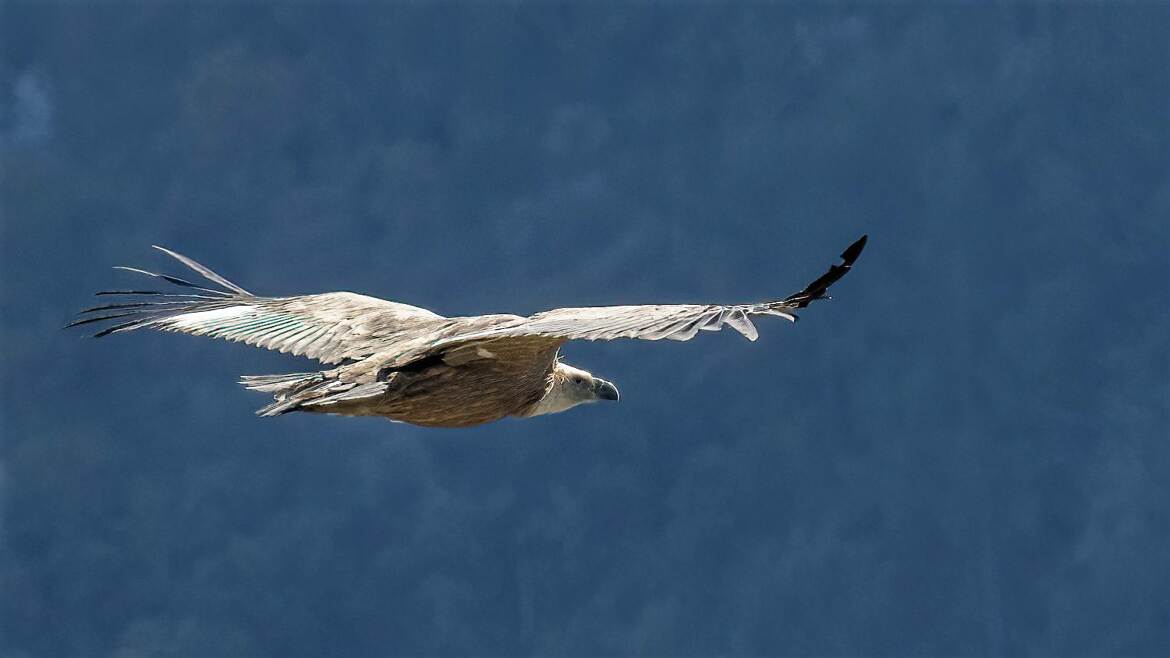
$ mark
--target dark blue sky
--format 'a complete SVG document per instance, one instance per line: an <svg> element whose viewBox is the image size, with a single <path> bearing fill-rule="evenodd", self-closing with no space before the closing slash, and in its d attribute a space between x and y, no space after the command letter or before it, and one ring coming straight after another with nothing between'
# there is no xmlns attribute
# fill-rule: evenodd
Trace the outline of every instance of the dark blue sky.
<svg viewBox="0 0 1170 658"><path fill-rule="evenodd" d="M1158 656L1170 643L1170 123L1170 8L1164 5L947 7L571 6L46 5L6 2L0 9L2 439L0 455L0 656L642 655L653 656ZM307 370L304 360L192 337L138 334L95 341L59 329L95 290L138 283L109 265L173 268L149 244L177 248L261 295L353 290L429 307L443 314L526 313L557 306L657 302L746 302L786 295L804 285L862 232L872 238L856 269L796 326L764 322L756 344L728 332L683 343L568 344L565 358L619 384L622 402L462 431L426 430L373 419L251 415L266 399L235 386L237 375Z"/></svg>

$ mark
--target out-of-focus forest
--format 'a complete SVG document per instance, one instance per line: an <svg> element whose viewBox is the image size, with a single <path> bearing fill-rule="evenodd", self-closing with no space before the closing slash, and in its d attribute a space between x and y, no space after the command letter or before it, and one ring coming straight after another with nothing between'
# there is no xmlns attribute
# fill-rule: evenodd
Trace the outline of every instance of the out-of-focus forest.
<svg viewBox="0 0 1170 658"><path fill-rule="evenodd" d="M0 656L388 656L392 655L903 656L1157 656L1170 642L1170 6L1033 6L462 6L113 4L0 4L1 277ZM352 289L456 315L641 302L746 302L786 295L805 285L863 231L872 237L855 270L797 324L763 323L756 344L727 331L685 343L568 344L565 358L619 384L622 402L462 431L427 430L373 419L251 415L268 398L238 388L236 376L312 369L300 359L192 337L143 333L93 341L59 328L99 290L142 283L111 264L181 271L148 245L169 245L263 295Z"/></svg>

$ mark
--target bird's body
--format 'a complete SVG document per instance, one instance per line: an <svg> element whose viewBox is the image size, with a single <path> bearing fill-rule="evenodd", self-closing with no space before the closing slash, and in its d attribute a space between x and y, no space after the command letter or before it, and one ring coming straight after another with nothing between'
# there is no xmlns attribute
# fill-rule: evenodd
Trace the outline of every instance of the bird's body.
<svg viewBox="0 0 1170 658"><path fill-rule="evenodd" d="M381 390L375 396L347 397L343 395L330 403L300 404L300 410L355 416L382 416L395 420L424 426L447 427L465 427L493 421L509 416L524 416L546 396L553 385L557 351L556 344L496 344L490 355L452 364L439 355L418 360L401 369L391 370L379 368L377 361L362 361L335 369L319 380L319 385L340 387L368 385ZM314 395L322 389L312 389Z"/></svg>
<svg viewBox="0 0 1170 658"><path fill-rule="evenodd" d="M795 321L794 311L817 299L849 269L866 244L864 236L842 254L843 261L800 292L778 301L741 305L653 305L553 309L533 316L491 315L448 318L414 306L346 292L288 297L257 297L187 257L162 249L219 287L203 287L175 277L122 267L167 281L189 291L175 294L152 291L104 291L98 295L125 295L130 300L87 309L72 325L119 320L95 336L146 328L216 337L305 356L336 367L318 372L244 377L241 382L247 388L273 394L274 402L256 412L267 417L293 411L384 417L421 426L466 427L513 416L526 417L558 412L586 402L619 398L613 384L559 361L559 346L573 339L600 340L624 338L688 340L702 330L717 330L728 324L753 341L758 336L749 316L774 315Z"/></svg>

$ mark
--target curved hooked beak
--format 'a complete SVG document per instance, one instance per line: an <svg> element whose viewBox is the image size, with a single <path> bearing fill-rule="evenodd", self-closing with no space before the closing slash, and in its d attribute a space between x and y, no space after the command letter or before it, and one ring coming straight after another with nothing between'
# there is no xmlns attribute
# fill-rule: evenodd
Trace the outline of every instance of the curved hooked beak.
<svg viewBox="0 0 1170 658"><path fill-rule="evenodd" d="M598 378L594 378L593 392L597 399L602 400L618 401L620 397L619 392L615 385L608 381Z"/></svg>

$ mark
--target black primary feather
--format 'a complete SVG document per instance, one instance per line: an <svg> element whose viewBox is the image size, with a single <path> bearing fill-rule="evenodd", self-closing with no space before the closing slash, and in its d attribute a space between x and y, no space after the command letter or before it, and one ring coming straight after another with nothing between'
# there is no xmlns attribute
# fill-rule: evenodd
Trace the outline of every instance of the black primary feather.
<svg viewBox="0 0 1170 658"><path fill-rule="evenodd" d="M864 234L841 253L842 263L830 266L830 270L808 285L801 291L783 300L785 303L792 304L799 308L805 308L810 303L818 299L829 299L824 294L830 286L840 279L848 272L863 250L866 244L868 236Z"/></svg>

